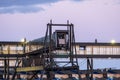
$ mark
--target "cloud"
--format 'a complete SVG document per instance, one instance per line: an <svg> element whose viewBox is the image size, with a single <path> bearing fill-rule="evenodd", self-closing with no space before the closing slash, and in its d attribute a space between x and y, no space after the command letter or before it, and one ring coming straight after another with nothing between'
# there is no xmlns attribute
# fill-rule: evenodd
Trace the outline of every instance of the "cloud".
<svg viewBox="0 0 120 80"><path fill-rule="evenodd" d="M23 6L34 5L38 4L51 3L59 1L57 0L1 0L0 3L0 7L4 7L17 6Z"/></svg>
<svg viewBox="0 0 120 80"><path fill-rule="evenodd" d="M37 6L35 5L40 5L52 3L59 1L57 0L1 0L0 5L0 14L2 14L11 13L9 14L18 12L21 13L27 13L38 12L45 9L42 8L42 6Z"/></svg>
<svg viewBox="0 0 120 80"><path fill-rule="evenodd" d="M10 13L17 13L15 12L20 13L27 13L38 12L43 10L45 9L41 6L35 6L38 5L42 5L49 4L61 1L68 1L66 0L1 0L0 5L0 14L4 14L8 13L12 14ZM70 1L84 1L82 0L67 0Z"/></svg>
<svg viewBox="0 0 120 80"><path fill-rule="evenodd" d="M4 14L8 13L12 14L10 13L17 13L15 12L20 13L31 13L38 12L44 10L44 7L40 6L35 6L38 5L43 5L48 4L46 5L53 3L59 2L70 1L76 2L83 1L91 1L91 2L95 0L1 0L0 3L0 14ZM112 1L112 4L117 4L115 3L120 4L120 0L109 0L110 4ZM101 2L105 4L105 5L109 5L108 0L100 0L102 1L98 1L100 5Z"/></svg>
<svg viewBox="0 0 120 80"><path fill-rule="evenodd" d="M0 8L0 13L2 14L11 13L9 14L16 13L26 13L39 12L40 10L44 10L43 9L42 7L32 6L12 6L10 7L6 7Z"/></svg>

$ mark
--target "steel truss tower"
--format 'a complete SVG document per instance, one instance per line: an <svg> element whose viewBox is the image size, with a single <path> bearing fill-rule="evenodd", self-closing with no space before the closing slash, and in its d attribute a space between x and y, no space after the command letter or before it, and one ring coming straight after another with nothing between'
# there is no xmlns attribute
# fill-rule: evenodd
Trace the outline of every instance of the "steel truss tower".
<svg viewBox="0 0 120 80"><path fill-rule="evenodd" d="M76 55L76 47L73 47L73 45L75 42L74 27L75 26L71 23L70 25L68 20L67 23L68 24L53 24L51 20L50 23L47 24L47 28L45 37L44 46L45 47L44 51L45 49L44 53L48 48L48 53L42 55L46 55L48 56L43 58L45 58L44 60L45 64L44 67L47 77L47 79L52 80L51 76L53 76L56 71L59 72L72 71L72 70L76 71L77 75L78 73L79 78L81 78L80 75L78 63L77 57L75 58L73 58L73 55ZM64 55L65 54L69 56L67 59L68 60L60 61L62 60L58 61L54 58L52 57L59 54L59 55L63 54L59 52L64 51ZM55 30L55 32L53 31L55 27L59 28L63 27L66 29L64 30ZM72 73L67 74L70 75L72 75Z"/></svg>

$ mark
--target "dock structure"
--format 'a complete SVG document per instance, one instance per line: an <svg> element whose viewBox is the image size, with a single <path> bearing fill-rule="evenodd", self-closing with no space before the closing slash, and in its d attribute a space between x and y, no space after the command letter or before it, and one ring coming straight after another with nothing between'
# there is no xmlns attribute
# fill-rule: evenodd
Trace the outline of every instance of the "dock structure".
<svg viewBox="0 0 120 80"><path fill-rule="evenodd" d="M24 72L32 73L32 76L27 80L32 80L36 75L40 73L41 75L41 77L42 79L45 74L48 80L52 80L52 77L50 76L54 76L56 73L60 73L64 74L67 72L71 72L67 75L72 74L73 74L74 71L76 75L77 73L80 80L81 76L81 74L86 74L88 80L93 80L93 75L95 71L98 72L103 73L102 71L96 70L93 69L93 58L114 58L119 59L120 57L120 43L101 43L96 41L94 42L75 42L74 27L75 26L71 23L67 22L67 24L53 24L52 21L51 22L47 24L47 28L45 36L43 40L44 41L31 41L27 42L25 39L23 42L5 41L0 41L0 71L1 69L3 71L3 75L5 79L9 80L11 75L12 75L12 80L14 80L16 75L19 73ZM80 70L78 62L78 58L86 58L87 60L87 69L86 71ZM59 27L63 26L66 28L63 30L54 30L54 27ZM120 70L116 71L117 70L113 70L115 71L120 74ZM107 70L105 75L105 78L107 74ZM65 60L64 61L63 59L65 58ZM62 59L63 60L63 61L60 60Z"/></svg>

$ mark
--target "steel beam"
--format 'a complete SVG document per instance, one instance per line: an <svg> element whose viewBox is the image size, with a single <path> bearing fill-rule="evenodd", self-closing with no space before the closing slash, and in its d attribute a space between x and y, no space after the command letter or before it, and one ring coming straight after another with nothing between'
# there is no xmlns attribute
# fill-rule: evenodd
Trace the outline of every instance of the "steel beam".
<svg viewBox="0 0 120 80"><path fill-rule="evenodd" d="M3 56L3 58L6 57L13 58L16 57L14 58L19 57L25 57L27 55L23 54L0 54L1 59Z"/></svg>
<svg viewBox="0 0 120 80"><path fill-rule="evenodd" d="M79 54L75 55L72 55L73 58L77 58L75 57L80 58L110 58L108 59L114 58L118 58L119 60L120 56L120 55L84 55ZM54 58L69 58L71 56L67 55L53 55Z"/></svg>
<svg viewBox="0 0 120 80"><path fill-rule="evenodd" d="M74 24L48 24L46 25L57 26L70 26Z"/></svg>
<svg viewBox="0 0 120 80"><path fill-rule="evenodd" d="M43 66L33 66L29 67L26 67L16 68L16 72L23 72L32 71L43 70Z"/></svg>
<svg viewBox="0 0 120 80"><path fill-rule="evenodd" d="M72 55L73 58L77 58L75 57L80 58L110 58L108 59L115 58L120 58L120 55L86 55L79 54L75 55ZM26 54L0 54L1 59L3 58L6 57L13 58L20 57L18 58L22 57L20 58L25 57L26 57ZM67 58L71 56L68 55L52 55L53 58ZM44 56L47 57L47 56L48 55ZM5 59L3 59L3 60L4 60ZM11 60L12 60L12 59L11 58Z"/></svg>

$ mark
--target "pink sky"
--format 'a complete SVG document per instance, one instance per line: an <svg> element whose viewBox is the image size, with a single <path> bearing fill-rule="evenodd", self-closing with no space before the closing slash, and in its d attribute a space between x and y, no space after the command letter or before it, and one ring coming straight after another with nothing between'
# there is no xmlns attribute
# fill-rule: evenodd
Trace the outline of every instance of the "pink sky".
<svg viewBox="0 0 120 80"><path fill-rule="evenodd" d="M76 40L80 42L92 42L97 38L99 42L108 42L112 39L114 39L118 42L120 42L120 36L119 38L120 30L120 1L118 0L85 0L81 1L67 0L60 0L62 1L57 1L53 3L40 4L32 5L36 8L42 8L43 10L33 12L23 13L15 9L13 13L1 13L0 16L0 41L20 41L22 37L23 38L26 37L28 41L29 40L32 40L38 38L39 38L45 35L46 27L46 25L49 21L51 18L53 21L53 23L66 23L67 19L68 20L75 25L75 30ZM11 6L8 8L12 8L19 7L21 6ZM0 9L1 11L1 7Z"/></svg>

